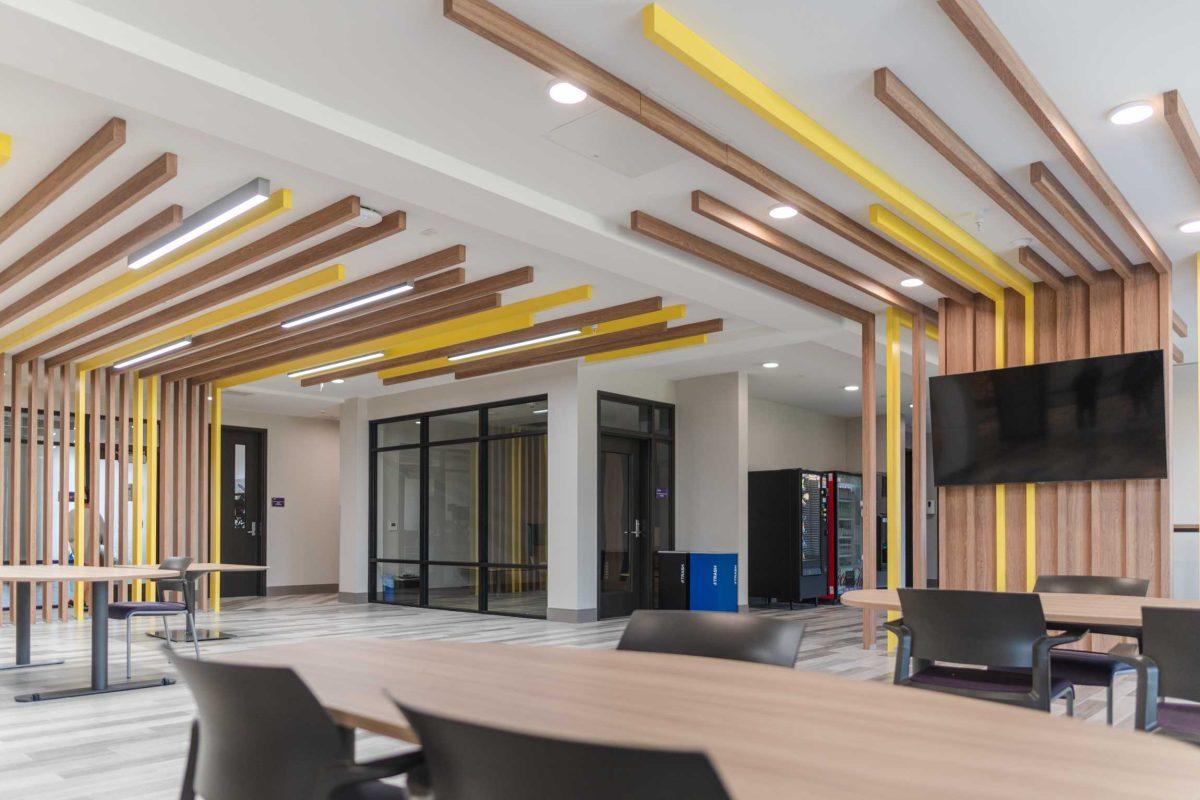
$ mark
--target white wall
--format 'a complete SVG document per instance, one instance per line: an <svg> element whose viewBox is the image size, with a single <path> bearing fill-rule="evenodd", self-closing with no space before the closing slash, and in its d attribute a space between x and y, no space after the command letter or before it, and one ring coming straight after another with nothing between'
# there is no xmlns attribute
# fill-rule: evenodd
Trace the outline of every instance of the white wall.
<svg viewBox="0 0 1200 800"><path fill-rule="evenodd" d="M1171 524L1195 524L1200 521L1200 454L1197 447L1200 432L1197 427L1198 405L1197 364L1181 364L1172 367L1171 434ZM1172 534L1172 597L1200 599L1200 534L1179 532Z"/></svg>
<svg viewBox="0 0 1200 800"><path fill-rule="evenodd" d="M748 605L748 582L743 575L748 561L748 410L747 379L745 373L727 373L676 382L676 545L681 549L737 552L743 574L739 582L739 607Z"/></svg>
<svg viewBox="0 0 1200 800"><path fill-rule="evenodd" d="M332 585L338 583L339 545L339 498L340 476L339 425L336 420L268 414L240 410L226 406L222 414L222 425L267 429L267 498L284 497L285 505L281 508L273 507L268 498L266 524L268 569L266 581L268 587Z"/></svg>
<svg viewBox="0 0 1200 800"><path fill-rule="evenodd" d="M859 460L859 447L855 440L853 461L848 453L849 427L848 419L758 398L750 398L748 424L749 445L748 458L749 470L769 470L801 467L819 471L856 471Z"/></svg>

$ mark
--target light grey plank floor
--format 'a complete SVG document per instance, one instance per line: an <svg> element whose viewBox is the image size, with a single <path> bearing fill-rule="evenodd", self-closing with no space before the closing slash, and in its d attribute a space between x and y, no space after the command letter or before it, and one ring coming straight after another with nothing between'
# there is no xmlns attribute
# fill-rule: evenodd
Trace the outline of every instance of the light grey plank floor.
<svg viewBox="0 0 1200 800"><path fill-rule="evenodd" d="M37 623L33 635L34 658L54 655L67 659L63 665L0 673L0 798L50 800L134 796L151 800L176 797L194 704L182 685L89 697L24 704L14 703L14 696L28 692L84 685L89 681L90 625L86 622ZM575 624L377 605L340 605L333 596L318 595L228 601L222 614L200 614L200 626L218 624L238 634L237 639L202 644L202 652L227 651L319 637L365 636L600 648L613 648L625 624L620 620ZM828 672L859 680L888 680L892 662L884 652L861 649L858 611L837 607L753 612L806 621L807 633L796 668ZM135 626L134 679L171 673L158 641L143 635L155 622L147 619ZM1104 690L1081 689L1076 712L1090 724L1104 724ZM359 735L360 756L375 756L402 749L403 744L374 735ZM111 624L110 671L114 680L123 677L123 624ZM1128 726L1132 710L1133 681L1125 679L1120 688L1118 723ZM0 627L0 660L12 658L13 628Z"/></svg>

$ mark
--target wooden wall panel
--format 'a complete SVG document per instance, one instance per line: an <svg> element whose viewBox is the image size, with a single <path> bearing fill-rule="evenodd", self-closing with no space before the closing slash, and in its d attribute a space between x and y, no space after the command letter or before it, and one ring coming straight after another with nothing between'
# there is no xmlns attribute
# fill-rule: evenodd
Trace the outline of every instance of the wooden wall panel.
<svg viewBox="0 0 1200 800"><path fill-rule="evenodd" d="M74 386L74 370L68 365L64 365L59 369L60 379L60 393L57 401L60 423L58 472L59 478L58 511L59 539L57 556L60 564L66 564L68 560L68 543L73 534L70 511L70 464L73 457L70 446L71 438L71 411ZM59 619L65 621L68 616L69 582L60 582L58 590Z"/></svg>
<svg viewBox="0 0 1200 800"><path fill-rule="evenodd" d="M1005 514L1006 524L1005 553L1005 584L1007 589L1017 591L1027 586L1026 565L1026 487L1020 483L1005 486ZM1025 312L1024 296L1014 290L1008 288L1005 292L1005 316L1004 323L1005 345L1005 367L1024 365L1026 361L1024 328Z"/></svg>
<svg viewBox="0 0 1200 800"><path fill-rule="evenodd" d="M938 490L939 502L939 586L974 588L973 565L975 545L974 487L943 487ZM975 371L975 333L974 308L942 299L940 304L939 325L941 330L939 338L939 359L942 375Z"/></svg>

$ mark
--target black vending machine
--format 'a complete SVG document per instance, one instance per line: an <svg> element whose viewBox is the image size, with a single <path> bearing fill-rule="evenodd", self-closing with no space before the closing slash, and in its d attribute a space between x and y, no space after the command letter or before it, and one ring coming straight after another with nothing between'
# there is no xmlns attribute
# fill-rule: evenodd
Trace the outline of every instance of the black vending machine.
<svg viewBox="0 0 1200 800"><path fill-rule="evenodd" d="M828 542L824 496L824 478L823 473L800 469L753 471L749 473L749 546L748 590L751 597L783 602L815 602L829 593Z"/></svg>

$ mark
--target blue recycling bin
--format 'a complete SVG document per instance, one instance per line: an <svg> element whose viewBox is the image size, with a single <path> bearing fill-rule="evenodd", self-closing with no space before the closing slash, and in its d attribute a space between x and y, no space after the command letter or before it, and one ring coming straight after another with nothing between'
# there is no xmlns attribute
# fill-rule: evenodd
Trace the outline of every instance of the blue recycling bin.
<svg viewBox="0 0 1200 800"><path fill-rule="evenodd" d="M738 611L738 558L736 553L664 551L659 553L659 608L734 612Z"/></svg>

